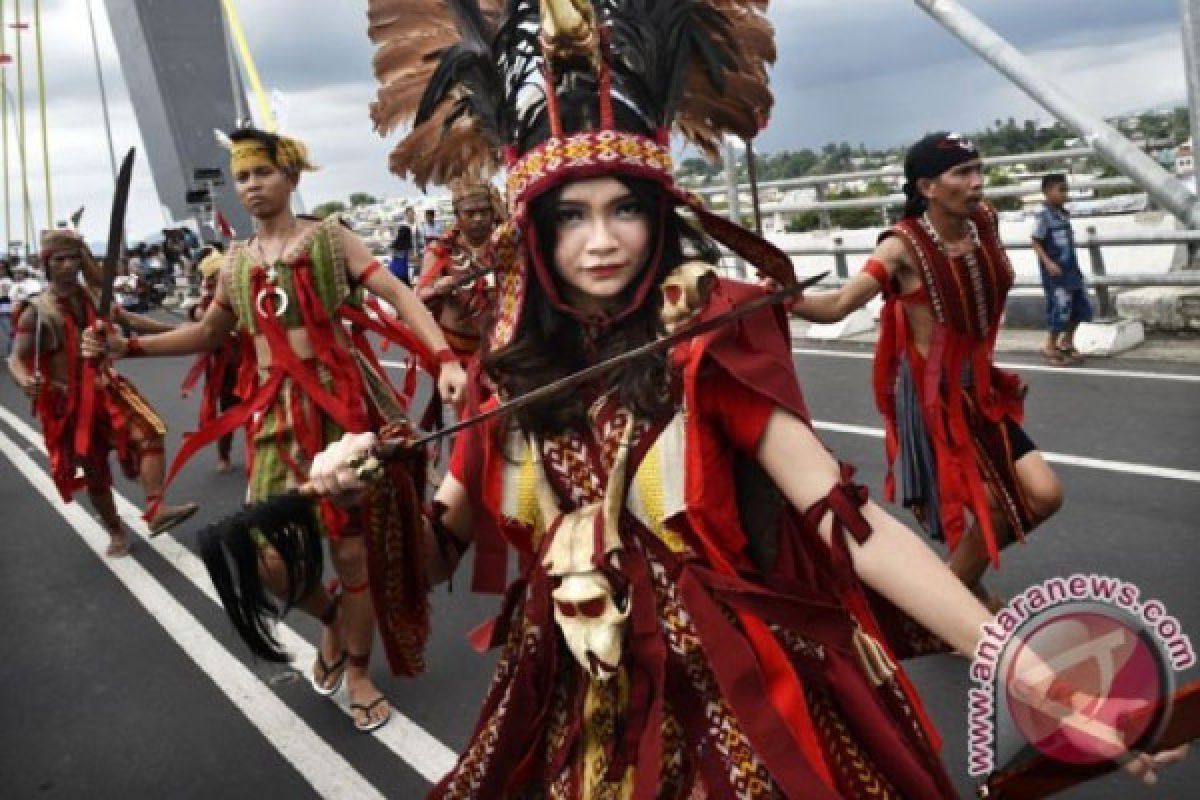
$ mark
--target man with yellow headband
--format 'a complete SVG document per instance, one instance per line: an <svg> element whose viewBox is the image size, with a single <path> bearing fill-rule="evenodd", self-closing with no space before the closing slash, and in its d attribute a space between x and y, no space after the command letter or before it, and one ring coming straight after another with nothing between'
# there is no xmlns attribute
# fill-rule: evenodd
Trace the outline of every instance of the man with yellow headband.
<svg viewBox="0 0 1200 800"><path fill-rule="evenodd" d="M438 321L449 344L465 367L478 351L482 335L481 324L492 304L493 291L487 276L485 250L494 229L503 219L503 205L495 188L482 179L463 178L450 185L456 222L451 230L427 246L416 290ZM477 274L475 280L460 283L471 274Z"/></svg>
<svg viewBox="0 0 1200 800"><path fill-rule="evenodd" d="M129 540L115 509L108 455L115 450L126 477L139 479L152 512L146 514L151 530L157 534L193 515L197 505L161 506L165 462L163 446L166 425L134 385L114 370L109 362L86 362L81 353L81 332L97 323L96 301L91 293L100 282L100 270L81 238L74 231L59 229L42 232L40 256L49 284L47 289L16 310L17 337L8 364L13 379L34 402L34 410L42 425L53 481L67 503L80 488L86 488L90 500L111 538L106 553L114 558L128 554ZM140 332L152 333L172 330L170 326L113 306L113 322ZM79 281L81 270L88 286Z"/></svg>
<svg viewBox="0 0 1200 800"><path fill-rule="evenodd" d="M201 428L213 421L219 413L227 411L239 402L237 387L242 356L243 339L236 331L221 345L213 351L199 354L181 385L181 396L188 397L203 376L204 382L198 419ZM217 245L210 245L207 252L201 254L198 269L202 279L200 300L188 312L189 319L196 323L201 319L215 296L219 271L225 255ZM231 456L234 433L230 432L218 439L216 472L224 474L232 470Z"/></svg>
<svg viewBox="0 0 1200 800"><path fill-rule="evenodd" d="M234 242L220 269L212 302L198 322L161 335L130 339L89 337L89 347L123 356L171 356L215 350L237 329L250 341L258 373L243 385L241 402L188 439L171 469L170 478L195 451L245 425L251 452L247 503L257 503L305 483L313 456L345 432L404 425L410 396L396 391L384 373L364 333L375 332L413 352L436 377L439 391L449 402L461 402L467 377L437 324L414 293L390 274L335 214L321 221L292 214L290 201L302 172L313 168L304 145L292 138L245 128L230 135L231 171L238 197L257 222L257 233L247 241ZM425 589L411 582L424 556L419 535L406 525L412 502L388 489L351 509L322 500L316 515L329 544L341 589L335 596L320 587L303 597L292 597L290 580L302 555L272 546L262 537L239 541L243 553L257 548L258 556L244 566L241 582L258 582L259 591L221 596L232 616L258 611L244 608L268 590L319 619L324 627L310 682L317 693L330 696L345 682L356 728L367 732L385 724L391 712L386 700L372 682L367 668L377 622L393 672L418 673L429 623ZM360 299L363 288L391 303L399 319Z"/></svg>

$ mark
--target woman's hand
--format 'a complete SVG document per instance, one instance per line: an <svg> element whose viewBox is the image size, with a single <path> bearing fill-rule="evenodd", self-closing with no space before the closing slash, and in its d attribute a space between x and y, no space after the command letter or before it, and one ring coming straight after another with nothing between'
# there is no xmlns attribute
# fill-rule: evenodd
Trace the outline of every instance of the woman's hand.
<svg viewBox="0 0 1200 800"><path fill-rule="evenodd" d="M105 357L115 360L124 356L127 350L128 342L114 326L102 323L84 330L82 338L82 353L85 358L90 359Z"/></svg>
<svg viewBox="0 0 1200 800"><path fill-rule="evenodd" d="M466 395L467 375L460 363L456 361L442 364L438 377L438 386L439 392L445 401L457 407L461 407Z"/></svg>
<svg viewBox="0 0 1200 800"><path fill-rule="evenodd" d="M369 433L347 434L321 452L314 458L309 471L309 480L321 495L348 500L366 487L366 483L358 472L365 460L380 443L375 433Z"/></svg>
<svg viewBox="0 0 1200 800"><path fill-rule="evenodd" d="M1026 659L1033 667L1017 665L1017 672L1007 688L1015 699L1053 720L1058 734L1084 751L1090 751L1109 756L1120 763L1123 771L1149 785L1156 784L1159 770L1185 758L1190 747L1186 745L1153 753L1126 749L1125 731L1121 720L1127 716L1149 713L1151 704L1147 700L1097 696L1074 687L1058 676L1036 656Z"/></svg>

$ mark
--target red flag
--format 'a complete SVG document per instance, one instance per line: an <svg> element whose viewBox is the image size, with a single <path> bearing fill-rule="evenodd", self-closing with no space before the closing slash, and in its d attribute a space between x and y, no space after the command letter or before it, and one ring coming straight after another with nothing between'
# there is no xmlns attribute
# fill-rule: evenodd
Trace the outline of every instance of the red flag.
<svg viewBox="0 0 1200 800"><path fill-rule="evenodd" d="M236 231L229 222L218 209L216 209L214 222L221 234L228 239L233 239L236 235Z"/></svg>

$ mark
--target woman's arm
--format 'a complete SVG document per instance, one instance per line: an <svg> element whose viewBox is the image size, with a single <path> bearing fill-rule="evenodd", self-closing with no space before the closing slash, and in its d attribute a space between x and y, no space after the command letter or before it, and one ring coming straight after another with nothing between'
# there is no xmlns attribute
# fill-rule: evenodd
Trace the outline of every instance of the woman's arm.
<svg viewBox="0 0 1200 800"><path fill-rule="evenodd" d="M981 626L991 618L988 612L923 541L912 531L871 501L861 511L873 530L871 535L861 546L851 537L846 540L856 572L863 581L964 655L972 656L979 638ZM824 498L840 479L839 466L808 426L789 413L778 408L773 411L759 445L758 460L794 507L803 511ZM820 534L830 543L832 533L832 516L827 514L820 524Z"/></svg>

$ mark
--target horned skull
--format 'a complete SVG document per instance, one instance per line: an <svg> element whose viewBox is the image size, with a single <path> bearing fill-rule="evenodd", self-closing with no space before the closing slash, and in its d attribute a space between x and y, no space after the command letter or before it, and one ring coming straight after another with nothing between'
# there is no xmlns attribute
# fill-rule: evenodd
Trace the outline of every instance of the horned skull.
<svg viewBox="0 0 1200 800"><path fill-rule="evenodd" d="M619 603L611 582L599 566L615 566L617 552L622 549L617 526L624 502L625 468L636 421L629 415L616 460L610 473L607 492L603 500L566 513L559 512L542 470L539 445L532 442L539 472L538 491L543 520L547 521L547 543L540 563L556 585L551 594L554 606L554 617L568 647L580 665L595 681L604 682L616 675L622 658L625 625L630 613L630 601L625 597Z"/></svg>

